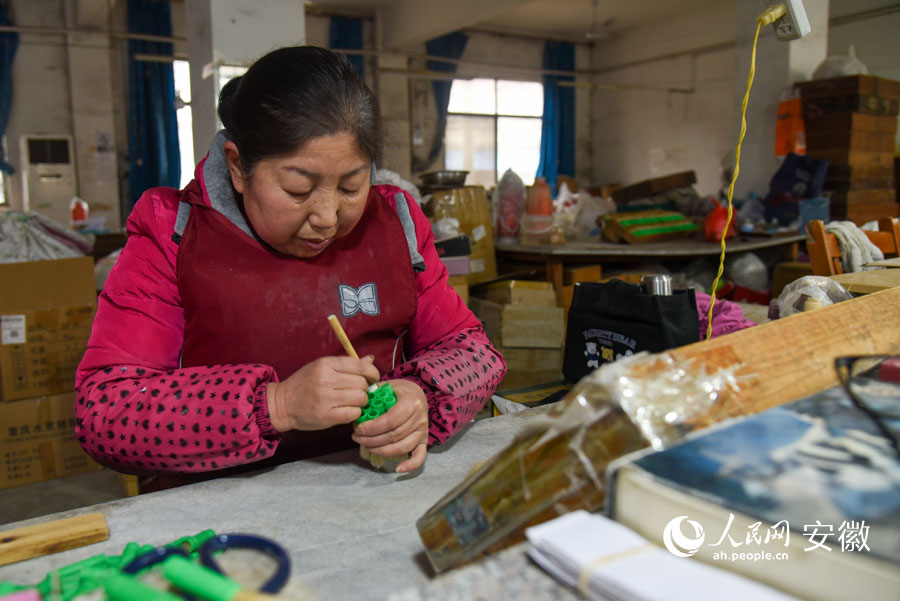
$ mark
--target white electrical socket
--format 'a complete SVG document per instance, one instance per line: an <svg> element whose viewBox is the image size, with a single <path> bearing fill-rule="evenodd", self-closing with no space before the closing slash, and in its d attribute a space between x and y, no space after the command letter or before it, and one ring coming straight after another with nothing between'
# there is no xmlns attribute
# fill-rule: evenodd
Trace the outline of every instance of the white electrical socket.
<svg viewBox="0 0 900 601"><path fill-rule="evenodd" d="M786 10L785 15L778 19L772 24L776 35L777 39L783 41L788 41L801 38L810 33L811 29L805 9L801 0L765 0L766 6L770 8L784 3Z"/></svg>

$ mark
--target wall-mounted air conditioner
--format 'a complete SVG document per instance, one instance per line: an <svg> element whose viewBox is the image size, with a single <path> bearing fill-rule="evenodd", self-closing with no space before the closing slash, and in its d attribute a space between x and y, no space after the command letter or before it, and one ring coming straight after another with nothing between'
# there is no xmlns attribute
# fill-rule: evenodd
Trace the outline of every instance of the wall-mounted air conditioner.
<svg viewBox="0 0 900 601"><path fill-rule="evenodd" d="M69 208L71 199L78 194L73 137L65 135L30 134L20 137L22 162L24 166L23 181L23 210L36 212L57 222L64 226L68 226L70 213Z"/></svg>

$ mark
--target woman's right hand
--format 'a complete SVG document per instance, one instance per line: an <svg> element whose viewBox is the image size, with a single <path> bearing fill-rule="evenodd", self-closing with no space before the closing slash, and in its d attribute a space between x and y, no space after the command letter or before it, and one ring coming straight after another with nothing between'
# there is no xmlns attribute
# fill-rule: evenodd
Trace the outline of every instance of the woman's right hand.
<svg viewBox="0 0 900 601"><path fill-rule="evenodd" d="M267 400L270 419L275 430L282 432L290 430L322 430L333 426L352 422L360 416L362 407L366 405L368 382L376 382L381 378L371 356L361 358L327 356L320 358L306 365L281 382L270 382L267 386Z"/></svg>

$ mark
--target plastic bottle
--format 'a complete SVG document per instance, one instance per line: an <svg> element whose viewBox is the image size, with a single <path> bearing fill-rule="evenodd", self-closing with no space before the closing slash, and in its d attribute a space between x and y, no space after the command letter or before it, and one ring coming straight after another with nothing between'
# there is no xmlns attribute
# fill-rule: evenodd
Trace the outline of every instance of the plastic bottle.
<svg viewBox="0 0 900 601"><path fill-rule="evenodd" d="M76 229L85 225L88 219L89 207L86 201L78 197L73 197L70 202L70 227Z"/></svg>
<svg viewBox="0 0 900 601"><path fill-rule="evenodd" d="M526 208L526 213L530 215L536 215L549 216L553 214L553 205L549 188L543 176L535 179L534 185L530 188Z"/></svg>

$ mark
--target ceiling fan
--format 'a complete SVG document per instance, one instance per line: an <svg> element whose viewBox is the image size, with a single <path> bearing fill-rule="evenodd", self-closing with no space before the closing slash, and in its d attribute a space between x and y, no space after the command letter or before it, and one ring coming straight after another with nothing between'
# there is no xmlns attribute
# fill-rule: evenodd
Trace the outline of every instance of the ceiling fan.
<svg viewBox="0 0 900 601"><path fill-rule="evenodd" d="M586 39L591 40L601 40L609 38L612 33L611 27L615 19L611 17L601 24L598 24L597 19L597 8L600 0L592 0L593 8L592 26L590 31L585 34Z"/></svg>

